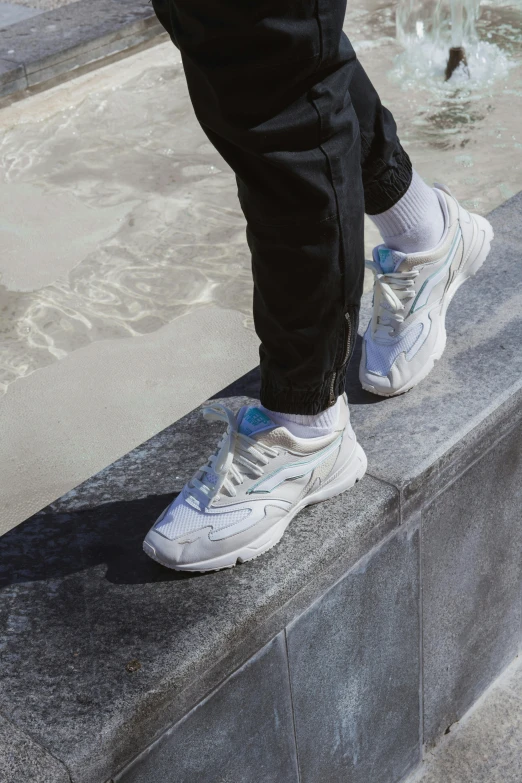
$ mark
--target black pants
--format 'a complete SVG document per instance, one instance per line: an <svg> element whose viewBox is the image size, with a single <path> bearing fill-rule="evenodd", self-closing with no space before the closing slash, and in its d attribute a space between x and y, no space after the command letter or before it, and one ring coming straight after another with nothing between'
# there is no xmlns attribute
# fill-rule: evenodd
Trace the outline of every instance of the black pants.
<svg viewBox="0 0 522 783"><path fill-rule="evenodd" d="M393 117L383 105L342 30L347 0L152 0L156 15L180 50L193 107L204 132L236 174L239 198L247 223L247 240L251 251L254 286L253 310L256 330L261 342L261 401L268 409L313 415L330 406L344 389L346 367L354 346L364 274L363 213L377 214L391 207L404 194L411 181L411 162L399 142Z"/></svg>

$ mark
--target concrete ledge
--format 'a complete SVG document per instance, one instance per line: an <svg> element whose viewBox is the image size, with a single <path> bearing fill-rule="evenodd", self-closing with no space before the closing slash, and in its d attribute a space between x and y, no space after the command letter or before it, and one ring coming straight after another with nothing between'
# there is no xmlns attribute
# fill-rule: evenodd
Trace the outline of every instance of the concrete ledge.
<svg viewBox="0 0 522 783"><path fill-rule="evenodd" d="M352 491L300 513L279 545L261 559L229 571L200 576L168 572L141 554L141 539L154 519L205 457L221 426L203 423L195 410L0 538L1 700L3 716L81 783L214 783L218 780L317 783L318 778L356 783L398 783L419 765L425 748L433 746L517 654L522 642L522 350L522 270L519 263L521 194L490 215L497 235L489 261L478 277L459 291L448 317L449 345L442 361L421 386L397 399L381 400L359 390L355 361L348 377L354 424L369 458L369 475ZM258 376L254 370L217 395L235 408L257 394Z"/></svg>
<svg viewBox="0 0 522 783"><path fill-rule="evenodd" d="M65 78L70 72L88 64L97 63L101 64L110 56L161 36L160 40L169 40L147 0L79 0L72 4L39 14L36 18L27 19L0 29L0 97L50 82L55 83L61 77Z"/></svg>

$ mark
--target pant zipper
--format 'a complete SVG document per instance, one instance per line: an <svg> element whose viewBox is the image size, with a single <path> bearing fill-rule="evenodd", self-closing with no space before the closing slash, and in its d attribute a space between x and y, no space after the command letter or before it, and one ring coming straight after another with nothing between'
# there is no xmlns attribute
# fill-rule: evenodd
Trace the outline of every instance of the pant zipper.
<svg viewBox="0 0 522 783"><path fill-rule="evenodd" d="M351 342L351 335L352 327L348 311L345 315L345 318L347 322L347 329L346 348L344 357L343 362L343 367L348 360L350 354Z"/></svg>
<svg viewBox="0 0 522 783"><path fill-rule="evenodd" d="M347 322L347 331L345 352L341 367L345 365L348 360L350 352L351 344L351 332L352 328L349 313L345 313L345 318ZM330 385L330 389L329 404L332 405L335 403L336 399L334 392L335 383L337 378L337 371L334 371L331 381Z"/></svg>

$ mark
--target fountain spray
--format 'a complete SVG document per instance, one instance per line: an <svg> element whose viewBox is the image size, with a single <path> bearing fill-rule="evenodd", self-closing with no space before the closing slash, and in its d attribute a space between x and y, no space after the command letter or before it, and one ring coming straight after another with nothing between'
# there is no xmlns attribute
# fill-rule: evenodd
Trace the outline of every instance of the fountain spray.
<svg viewBox="0 0 522 783"><path fill-rule="evenodd" d="M451 0L451 15L452 43L450 50L445 72L445 80L449 80L454 72L460 65L464 66L469 77L465 50L463 44L463 11L462 0Z"/></svg>

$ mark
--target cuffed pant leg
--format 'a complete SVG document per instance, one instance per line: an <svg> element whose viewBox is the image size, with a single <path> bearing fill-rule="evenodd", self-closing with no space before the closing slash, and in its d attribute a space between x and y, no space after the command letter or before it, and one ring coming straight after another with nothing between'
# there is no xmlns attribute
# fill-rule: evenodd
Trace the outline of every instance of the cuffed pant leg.
<svg viewBox="0 0 522 783"><path fill-rule="evenodd" d="M359 60L355 69L350 89L350 94L359 123L361 140L361 163L365 205L365 212L370 215L381 213L392 207L404 194L410 185L412 177L412 165L409 157L401 145L397 133L396 123L390 111L383 106L377 93Z"/></svg>
<svg viewBox="0 0 522 783"><path fill-rule="evenodd" d="M364 206L359 125L349 89L358 65L352 48L342 29L346 4L337 0L275 0L256 4L226 0L154 0L156 13L180 49L194 110L203 129L236 174L240 202L247 221L247 238L252 255L255 327L261 341L261 400L268 409L314 415L334 403L344 388L345 369L355 341L364 269L363 230Z"/></svg>

